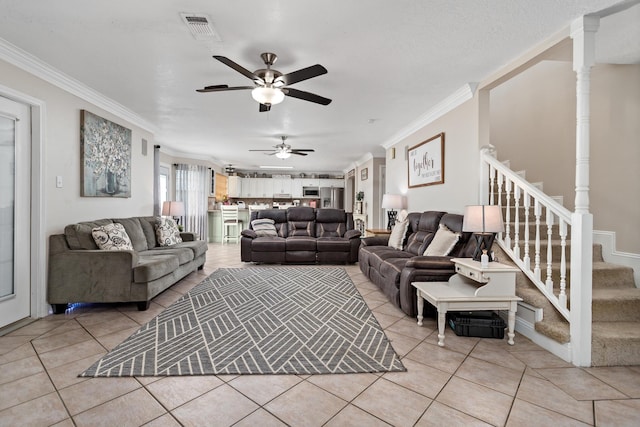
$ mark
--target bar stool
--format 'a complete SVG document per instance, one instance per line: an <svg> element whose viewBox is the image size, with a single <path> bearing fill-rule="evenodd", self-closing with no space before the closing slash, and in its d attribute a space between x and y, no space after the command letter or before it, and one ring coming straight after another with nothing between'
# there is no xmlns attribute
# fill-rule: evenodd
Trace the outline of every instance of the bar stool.
<svg viewBox="0 0 640 427"><path fill-rule="evenodd" d="M228 242L229 239L235 239L237 244L239 240L240 233L240 229L242 222L239 218L239 210L237 205L221 205L221 213L222 235L222 243ZM230 227L234 227L234 235L230 234Z"/></svg>

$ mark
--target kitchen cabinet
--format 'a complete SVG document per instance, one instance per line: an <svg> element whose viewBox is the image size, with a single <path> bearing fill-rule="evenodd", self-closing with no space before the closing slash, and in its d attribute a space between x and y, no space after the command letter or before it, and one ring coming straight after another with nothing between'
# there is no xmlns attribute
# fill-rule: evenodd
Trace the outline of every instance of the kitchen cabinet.
<svg viewBox="0 0 640 427"><path fill-rule="evenodd" d="M273 194L283 194L292 195L292 180L290 175L272 175L272 184Z"/></svg>
<svg viewBox="0 0 640 427"><path fill-rule="evenodd" d="M230 198L236 198L241 197L242 182L240 177L236 176L229 176L227 183L227 193Z"/></svg>
<svg viewBox="0 0 640 427"><path fill-rule="evenodd" d="M319 182L320 180L316 178L304 178L303 177L302 182L303 187L319 187Z"/></svg>
<svg viewBox="0 0 640 427"><path fill-rule="evenodd" d="M342 179L322 179L321 178L319 187L329 187L340 188L344 188L344 180Z"/></svg>
<svg viewBox="0 0 640 427"><path fill-rule="evenodd" d="M291 180L292 182L292 187L291 194L294 199L303 197L303 179L299 178L295 178Z"/></svg>

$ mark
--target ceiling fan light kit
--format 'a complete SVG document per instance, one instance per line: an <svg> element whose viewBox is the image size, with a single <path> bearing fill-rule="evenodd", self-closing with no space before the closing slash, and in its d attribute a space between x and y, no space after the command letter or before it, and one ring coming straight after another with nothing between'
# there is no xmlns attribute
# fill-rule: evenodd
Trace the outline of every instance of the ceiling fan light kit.
<svg viewBox="0 0 640 427"><path fill-rule="evenodd" d="M275 105L280 103L284 100L285 96L283 92L278 88L264 87L260 86L253 89L251 93L254 100L261 104L268 105Z"/></svg>
<svg viewBox="0 0 640 427"><path fill-rule="evenodd" d="M291 155L291 153L287 151L280 151L275 154L276 158L277 157L284 160L285 159L289 158Z"/></svg>

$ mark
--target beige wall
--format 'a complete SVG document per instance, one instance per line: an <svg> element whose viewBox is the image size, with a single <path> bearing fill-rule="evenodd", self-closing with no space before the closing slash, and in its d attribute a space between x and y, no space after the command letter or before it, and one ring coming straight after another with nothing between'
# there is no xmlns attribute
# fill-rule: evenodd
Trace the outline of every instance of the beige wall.
<svg viewBox="0 0 640 427"><path fill-rule="evenodd" d="M529 182L543 182L545 194L563 196L565 205L570 211L574 208L575 186L575 168L576 78L570 63L558 61L543 61L491 91L491 120L490 141L497 149L499 160L510 160L512 170L525 170ZM640 158L640 65L597 65L592 69L591 86L590 209L594 216L594 229L616 232L618 251L640 253L640 230L635 224L640 216L640 170L637 166Z"/></svg>
<svg viewBox="0 0 640 427"><path fill-rule="evenodd" d="M46 214L44 231L47 235L62 232L65 225L79 221L112 217L123 217L139 215L151 215L153 211L153 150L154 138L152 134L81 99L11 65L0 60L0 84L11 89L44 102L44 145L43 149L44 163L44 207ZM80 126L80 112L82 108L132 130L131 189L131 198L99 198L81 197ZM63 188L56 188L55 184L56 176L63 176ZM143 157L141 147L143 138L147 140L147 155Z"/></svg>
<svg viewBox="0 0 640 427"><path fill-rule="evenodd" d="M391 149L387 149L386 174L386 192L393 194L407 194L408 212L418 212L430 210L437 210L463 214L465 205L478 204L478 193L479 155L477 123L477 110L476 99L471 99L389 148L395 148L395 159L391 159ZM444 184L433 185L408 189L408 178L406 153L406 147L412 147L442 132L446 133L444 154L445 168Z"/></svg>
<svg viewBox="0 0 640 427"><path fill-rule="evenodd" d="M356 188L355 192L364 191L363 211L367 216L367 228L381 228L381 211L380 207L381 203L381 184L382 186L381 168L385 163L385 159L372 157L358 166L356 170L355 180ZM367 179L362 181L362 171L367 168Z"/></svg>

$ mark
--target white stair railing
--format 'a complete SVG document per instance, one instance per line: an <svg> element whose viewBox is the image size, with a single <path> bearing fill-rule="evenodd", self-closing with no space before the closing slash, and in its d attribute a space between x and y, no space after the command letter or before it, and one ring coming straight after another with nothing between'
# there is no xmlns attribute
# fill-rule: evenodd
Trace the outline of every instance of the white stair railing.
<svg viewBox="0 0 640 427"><path fill-rule="evenodd" d="M489 205L500 205L504 212L505 232L498 235L496 241L566 320L570 321L566 289L567 283L567 238L571 225L571 212L500 162L495 157L495 151L490 147L481 150L481 168L488 173L487 179L482 181L488 184L488 190L483 191ZM553 259L560 261L559 273L555 278L553 274ZM545 240L547 245L545 253L541 253L541 244ZM541 262L546 266L546 275L542 278ZM546 236L542 235L541 229L546 229ZM533 267L531 261L531 252L533 248ZM551 244L559 241L555 247ZM533 221L531 212L533 206Z"/></svg>

